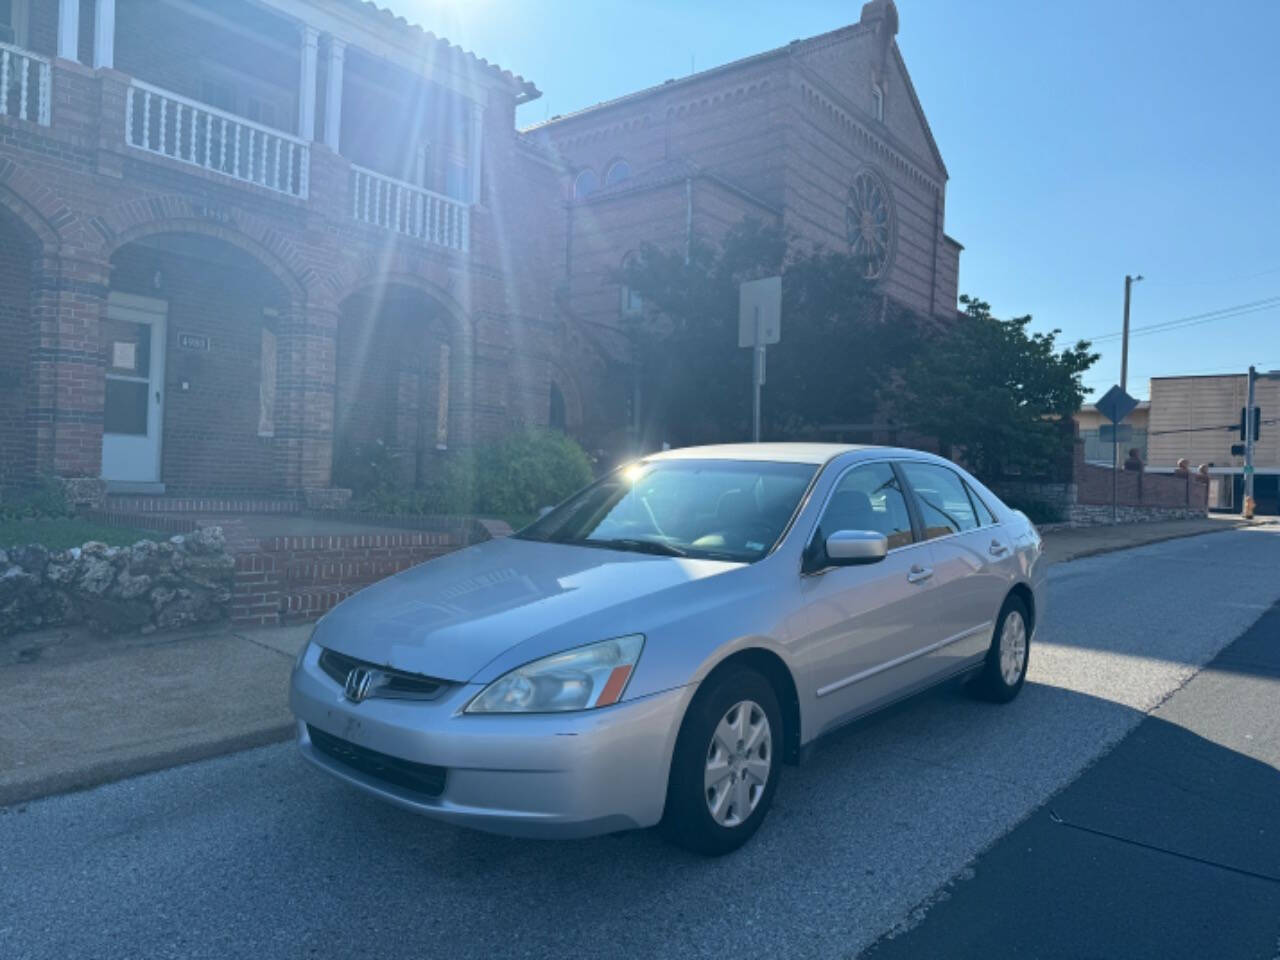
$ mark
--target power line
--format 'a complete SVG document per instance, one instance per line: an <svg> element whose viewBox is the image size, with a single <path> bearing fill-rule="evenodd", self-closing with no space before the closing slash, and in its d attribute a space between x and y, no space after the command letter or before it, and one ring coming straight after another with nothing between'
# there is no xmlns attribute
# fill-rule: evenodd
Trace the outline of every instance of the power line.
<svg viewBox="0 0 1280 960"><path fill-rule="evenodd" d="M1264 299L1154 324L1133 328L1130 333L1131 337L1145 335L1223 320L1280 307L1280 296L1273 296ZM1095 342L1117 339L1123 336L1123 332L1119 331L1085 338L1091 342Z"/></svg>

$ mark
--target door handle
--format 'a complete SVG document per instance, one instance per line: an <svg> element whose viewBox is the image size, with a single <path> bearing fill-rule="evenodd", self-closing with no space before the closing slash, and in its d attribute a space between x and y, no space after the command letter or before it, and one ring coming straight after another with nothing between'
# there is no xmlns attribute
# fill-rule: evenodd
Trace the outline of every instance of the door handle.
<svg viewBox="0 0 1280 960"><path fill-rule="evenodd" d="M934 571L930 568L926 568L919 565L913 565L910 569L907 578L908 582L913 583L917 583L925 581L932 577Z"/></svg>
<svg viewBox="0 0 1280 960"><path fill-rule="evenodd" d="M999 542L1000 541L992 540L989 550L990 554L997 557L1002 556L1007 553L1009 548Z"/></svg>

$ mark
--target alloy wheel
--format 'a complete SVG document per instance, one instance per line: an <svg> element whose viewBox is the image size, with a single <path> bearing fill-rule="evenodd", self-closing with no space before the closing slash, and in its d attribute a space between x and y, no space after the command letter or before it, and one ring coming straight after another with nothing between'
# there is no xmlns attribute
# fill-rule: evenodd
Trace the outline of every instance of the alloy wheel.
<svg viewBox="0 0 1280 960"><path fill-rule="evenodd" d="M999 645L999 658L1002 680L1010 687L1018 683L1026 663L1027 645L1025 622L1020 612L1016 610L1010 610L1005 619Z"/></svg>
<svg viewBox="0 0 1280 960"><path fill-rule="evenodd" d="M726 827L736 827L750 817L764 794L772 763L772 734L768 718L763 708L753 700L743 700L730 707L716 727L707 752L704 779L705 798L710 815L719 824Z"/></svg>

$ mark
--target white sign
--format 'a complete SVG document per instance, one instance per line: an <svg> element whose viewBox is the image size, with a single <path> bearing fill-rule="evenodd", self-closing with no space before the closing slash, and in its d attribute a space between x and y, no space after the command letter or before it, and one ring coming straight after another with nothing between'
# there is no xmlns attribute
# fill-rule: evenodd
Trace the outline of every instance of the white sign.
<svg viewBox="0 0 1280 960"><path fill-rule="evenodd" d="M776 343L780 341L781 277L775 276L758 280L745 282L740 285L739 347L751 347ZM760 338L757 344L757 330L761 331Z"/></svg>
<svg viewBox="0 0 1280 960"><path fill-rule="evenodd" d="M134 370L136 366L136 344L128 341L113 341L112 367L121 370Z"/></svg>

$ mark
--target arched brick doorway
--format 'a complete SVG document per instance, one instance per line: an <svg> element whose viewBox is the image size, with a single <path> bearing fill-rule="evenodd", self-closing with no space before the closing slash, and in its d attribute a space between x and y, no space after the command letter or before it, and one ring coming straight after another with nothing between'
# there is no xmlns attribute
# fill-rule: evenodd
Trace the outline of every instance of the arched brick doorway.
<svg viewBox="0 0 1280 960"><path fill-rule="evenodd" d="M0 488L26 482L35 472L34 426L28 410L31 387L31 354L34 326L31 313L31 290L36 257L39 246L33 234L16 218L0 206Z"/></svg>
<svg viewBox="0 0 1280 960"><path fill-rule="evenodd" d="M356 487L357 495L378 484L400 487L422 487L438 472L443 453L456 441L459 403L453 371L461 360L452 335L452 317L443 305L422 290L395 282L358 291L343 302L337 331L334 468L334 485Z"/></svg>
<svg viewBox="0 0 1280 960"><path fill-rule="evenodd" d="M101 334L105 378L103 476L117 489L149 489L160 483L167 493L248 494L281 490L277 432L277 330L288 310L289 294L271 270L240 247L217 237L185 232L154 233L124 244L112 254L110 291ZM159 431L154 463L148 441Z"/></svg>

